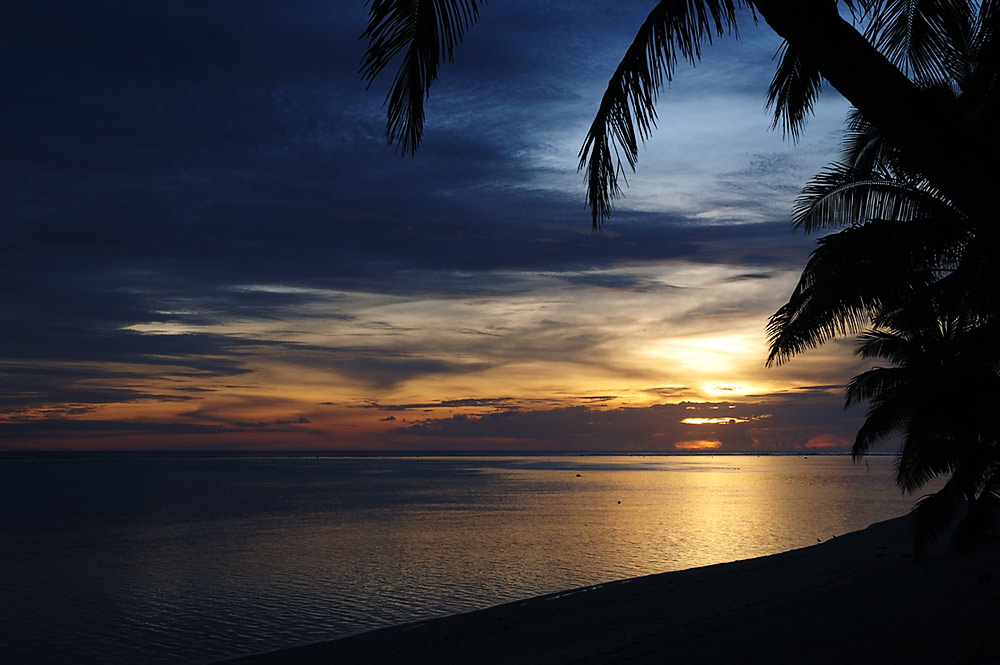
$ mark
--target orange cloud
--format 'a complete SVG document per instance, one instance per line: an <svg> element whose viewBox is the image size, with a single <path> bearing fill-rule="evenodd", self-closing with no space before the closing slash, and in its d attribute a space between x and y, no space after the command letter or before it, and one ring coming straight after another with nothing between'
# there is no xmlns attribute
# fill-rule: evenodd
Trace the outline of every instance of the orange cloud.
<svg viewBox="0 0 1000 665"><path fill-rule="evenodd" d="M808 449L821 450L848 449L852 446L852 442L844 438L833 435L825 434L813 437L806 442L804 448Z"/></svg>
<svg viewBox="0 0 1000 665"><path fill-rule="evenodd" d="M709 450L714 450L719 448L722 446L722 442L717 440L693 440L689 441L674 442L674 448L678 450L692 451Z"/></svg>

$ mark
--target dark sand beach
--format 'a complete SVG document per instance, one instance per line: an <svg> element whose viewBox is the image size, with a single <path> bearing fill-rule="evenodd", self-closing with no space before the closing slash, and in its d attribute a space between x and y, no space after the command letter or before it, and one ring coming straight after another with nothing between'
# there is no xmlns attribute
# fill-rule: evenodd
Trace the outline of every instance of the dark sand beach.
<svg viewBox="0 0 1000 665"><path fill-rule="evenodd" d="M809 547L772 556L638 578L511 603L480 611L379 630L338 640L227 661L245 665L334 663L338 664L459 663L508 664L630 663L634 664L673 663L947 664L1000 663L1000 548L996 544L968 555L938 552L918 562L911 555L903 517Z"/></svg>

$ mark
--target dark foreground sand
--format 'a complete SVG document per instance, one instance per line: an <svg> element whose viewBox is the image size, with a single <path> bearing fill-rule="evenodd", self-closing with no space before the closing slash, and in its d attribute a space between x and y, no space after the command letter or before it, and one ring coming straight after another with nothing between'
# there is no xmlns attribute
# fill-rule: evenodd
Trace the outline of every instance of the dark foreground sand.
<svg viewBox="0 0 1000 665"><path fill-rule="evenodd" d="M937 554L917 563L910 555L902 517L810 547L773 556L639 578L507 604L481 611L385 629L334 641L227 661L231 664L468 664L669 663L942 664L1000 663L1000 546L969 554Z"/></svg>

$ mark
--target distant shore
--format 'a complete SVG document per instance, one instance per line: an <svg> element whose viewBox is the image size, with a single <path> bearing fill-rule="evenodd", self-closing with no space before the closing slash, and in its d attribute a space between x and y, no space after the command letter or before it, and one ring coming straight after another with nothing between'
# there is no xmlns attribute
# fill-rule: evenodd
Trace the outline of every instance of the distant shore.
<svg viewBox="0 0 1000 665"><path fill-rule="evenodd" d="M357 636L225 661L226 665L398 664L531 664L796 663L850 665L883 663L953 665L1000 663L1000 545L968 554L936 553L922 562L913 561L904 518L898 518L812 546L771 556L632 579L515 602L475 612L367 632Z"/></svg>

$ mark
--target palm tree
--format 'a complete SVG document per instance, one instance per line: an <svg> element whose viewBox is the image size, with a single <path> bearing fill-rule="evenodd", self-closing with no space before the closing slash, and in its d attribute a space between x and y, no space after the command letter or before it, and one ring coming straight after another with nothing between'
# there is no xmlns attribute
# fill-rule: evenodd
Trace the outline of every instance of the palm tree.
<svg viewBox="0 0 1000 665"><path fill-rule="evenodd" d="M874 368L855 377L847 388L847 406L866 401L871 405L851 451L856 461L882 440L899 435L902 444L897 461L897 482L904 492L915 492L933 477L951 475L941 490L918 501L911 515L916 547L919 552L957 523L956 544L969 544L1000 523L1000 428L992 421L992 408L1000 396L1000 353L995 346L1000 319L993 239L982 220L962 209L922 174L910 170L897 149L856 110L849 117L842 158L812 179L796 202L792 224L809 232L832 227L847 227L820 239L787 303L771 317L769 365L778 364L837 335L860 334L859 356L889 360L893 366ZM931 76L923 83L929 94L955 97L955 89L974 97L988 79L983 70L983 24L969 24L966 39L947 63L950 80Z"/></svg>
<svg viewBox="0 0 1000 665"><path fill-rule="evenodd" d="M793 207L793 228L811 232L839 227L843 229L820 239L787 303L771 317L768 327L770 346L768 365L779 364L838 335L856 334L910 303L926 303L936 291L947 289L965 305L983 313L1000 311L991 258L997 246L992 214L966 208L939 188L934 180L911 168L902 151L856 108L849 116L840 160L830 165L808 183ZM987 97L995 86L992 23L982 14L993 10L984 2L981 15L959 14L959 25L951 31L961 36L936 68L911 56L905 68L918 71L927 97L959 101ZM870 26L873 41L889 49L879 17Z"/></svg>
<svg viewBox="0 0 1000 665"><path fill-rule="evenodd" d="M1000 524L1000 428L993 413L1000 394L1000 349L996 344L999 319L983 319L962 306L957 308L948 293L886 315L880 328L863 333L857 352L861 357L890 359L892 367L875 367L853 378L846 391L847 406L867 401L871 404L851 452L856 460L882 440L898 434L902 443L896 466L897 484L906 492L913 493L934 477L951 474L940 491L926 496L915 505L910 517L918 554L958 523L954 533L956 546L970 546Z"/></svg>
<svg viewBox="0 0 1000 665"><path fill-rule="evenodd" d="M997 137L993 124L997 100L996 74L1000 51L995 38L1000 0L982 0L977 11L970 0L816 0L789 2L783 0L661 0L654 5L611 78L580 151L579 168L585 172L594 228L602 226L621 191L618 178L637 165L640 143L649 136L657 121L655 102L663 83L671 79L680 60L696 64L704 45L726 34L738 35L739 21L764 19L785 41L769 96L775 124L797 137L825 79L847 97L900 151L910 170L925 174L948 197L974 213L991 210L993 202L983 185L993 181L993 174L971 165L991 162ZM399 56L400 63L387 97L387 139L405 153L413 153L420 142L424 120L424 101L444 59L450 60L466 29L477 20L483 0L369 0L368 48L361 72L370 84ZM989 78L977 87L980 94L948 99L928 94L916 81L955 79L954 56L969 44L968 25L979 25L981 72ZM863 34L841 16L838 6L844 6Z"/></svg>

